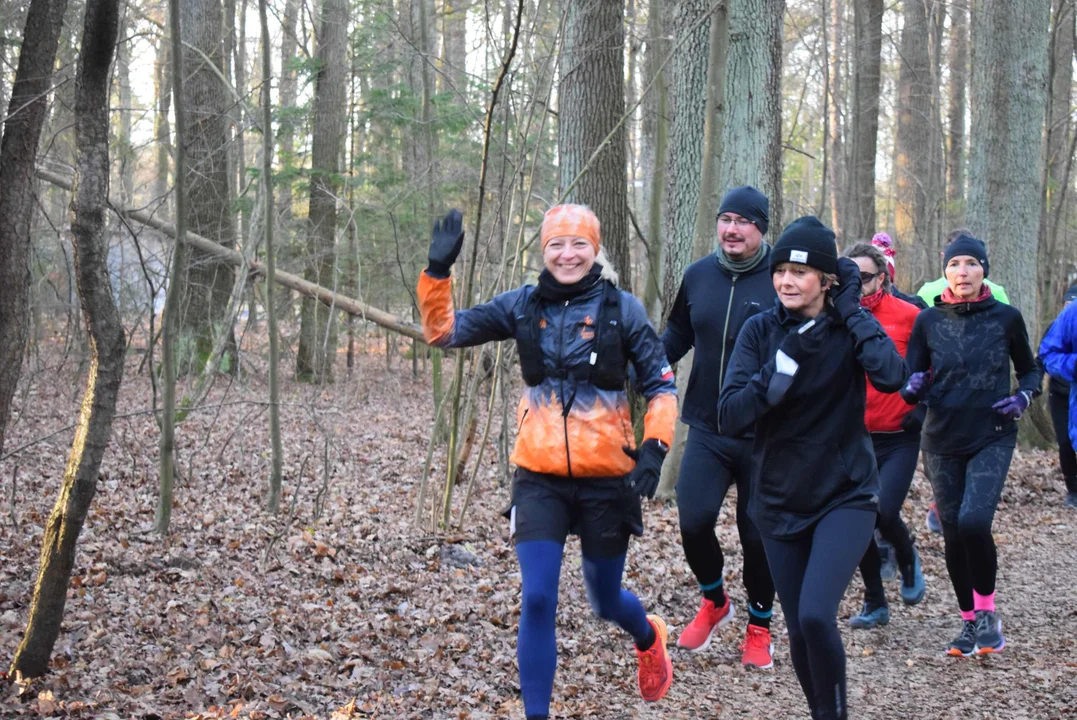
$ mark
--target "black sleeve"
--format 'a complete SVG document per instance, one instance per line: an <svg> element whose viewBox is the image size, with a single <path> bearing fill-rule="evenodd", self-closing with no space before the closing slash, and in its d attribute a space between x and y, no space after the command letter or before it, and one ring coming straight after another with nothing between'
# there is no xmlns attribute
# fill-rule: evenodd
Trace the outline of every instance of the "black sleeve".
<svg viewBox="0 0 1077 720"><path fill-rule="evenodd" d="M764 348L760 346L765 342L763 323L757 319L763 316L756 315L746 323L739 334L728 365L718 404L718 424L720 434L736 437L741 435L750 428L771 409L772 405L767 398L771 380L775 373L774 357L763 357Z"/></svg>
<svg viewBox="0 0 1077 720"><path fill-rule="evenodd" d="M694 333L691 323L690 311L687 300L684 280L682 279L675 301L667 319L666 325L661 337L664 346L667 359L670 364L678 362L694 345Z"/></svg>
<svg viewBox="0 0 1077 720"><path fill-rule="evenodd" d="M858 312L845 320L845 324L854 340L856 358L865 371L870 382L881 393L893 393L899 391L904 385L909 375L907 366L893 342L885 332L878 320L870 313L861 308Z"/></svg>
<svg viewBox="0 0 1077 720"><path fill-rule="evenodd" d="M1028 392L1031 397L1037 397L1041 392L1043 370L1033 353L1029 343L1027 329L1020 311L1014 308L1015 318L1011 325L1011 331L1009 335L1009 351L1018 383L1018 390Z"/></svg>

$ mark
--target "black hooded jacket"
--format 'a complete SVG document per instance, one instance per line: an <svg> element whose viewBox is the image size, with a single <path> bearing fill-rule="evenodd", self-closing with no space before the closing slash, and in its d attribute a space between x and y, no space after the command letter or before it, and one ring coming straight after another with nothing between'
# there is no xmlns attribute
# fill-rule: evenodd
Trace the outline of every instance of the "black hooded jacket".
<svg viewBox="0 0 1077 720"><path fill-rule="evenodd" d="M940 301L917 316L909 341L906 357L911 372L932 371L932 382L922 399L928 409L923 429L922 450L942 454L972 454L998 441L1014 447L1017 434L1016 422L1005 418L992 409L993 404L1013 394L1009 372L1012 359L1019 389L1033 397L1039 394L1042 374L1029 343L1026 327L1019 309L989 297L981 301L947 304Z"/></svg>
<svg viewBox="0 0 1077 720"><path fill-rule="evenodd" d="M720 396L718 414L721 434L736 436L754 427L752 492L748 512L763 534L777 538L794 536L809 530L823 515L840 506L877 510L878 486L876 462L869 433L865 427L866 377L883 393L897 392L904 384L909 373L899 352L871 313L861 310L844 324L832 307L825 310L829 322L821 350L803 359L787 391L775 401L767 395L776 371L775 356L784 338L799 328L806 319L778 305L751 318L745 325L736 344Z"/></svg>
<svg viewBox="0 0 1077 720"><path fill-rule="evenodd" d="M720 264L716 254L712 254L690 265L686 270L661 338L670 364L680 360L694 346L695 355L681 406L681 420L687 425L713 433L718 433L717 404L723 378L741 329L749 318L775 305L776 296L766 256L771 250L764 244L760 251L765 255L753 269L740 273L734 273Z"/></svg>

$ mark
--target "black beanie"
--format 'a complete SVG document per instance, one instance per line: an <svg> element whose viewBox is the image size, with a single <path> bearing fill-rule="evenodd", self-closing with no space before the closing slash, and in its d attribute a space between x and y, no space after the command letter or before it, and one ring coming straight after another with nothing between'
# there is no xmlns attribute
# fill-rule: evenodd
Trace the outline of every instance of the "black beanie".
<svg viewBox="0 0 1077 720"><path fill-rule="evenodd" d="M778 265L785 262L800 263L817 269L825 273L836 274L838 257L834 232L811 214L797 219L786 226L770 253L770 267L772 274Z"/></svg>
<svg viewBox="0 0 1077 720"><path fill-rule="evenodd" d="M967 234L961 234L945 247L944 254L944 270L952 258L958 256L970 256L977 260L982 266L984 271L984 279L989 276L989 264L987 250L982 241Z"/></svg>
<svg viewBox="0 0 1077 720"><path fill-rule="evenodd" d="M751 186L741 186L729 190L723 198L716 217L726 212L735 213L752 221L758 228L762 234L766 234L769 222L769 202L766 196L759 190Z"/></svg>

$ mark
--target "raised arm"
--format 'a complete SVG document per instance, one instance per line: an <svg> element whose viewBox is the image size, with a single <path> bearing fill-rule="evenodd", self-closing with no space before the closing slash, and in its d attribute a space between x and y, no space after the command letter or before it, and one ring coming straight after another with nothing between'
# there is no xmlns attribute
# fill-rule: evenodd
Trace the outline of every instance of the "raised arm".
<svg viewBox="0 0 1077 720"><path fill-rule="evenodd" d="M833 286L829 291L836 309L854 341L856 358L865 371L868 379L877 390L883 393L894 393L901 389L908 378L906 363L876 318L860 304L861 288L860 271L855 261L842 257L838 262L839 284Z"/></svg>
<svg viewBox="0 0 1077 720"><path fill-rule="evenodd" d="M417 289L424 337L429 344L444 348L464 347L508 339L515 336L515 308L524 298L528 288L523 287L498 295L489 302L461 311L454 311L450 278L434 278L426 269L420 276Z"/></svg>

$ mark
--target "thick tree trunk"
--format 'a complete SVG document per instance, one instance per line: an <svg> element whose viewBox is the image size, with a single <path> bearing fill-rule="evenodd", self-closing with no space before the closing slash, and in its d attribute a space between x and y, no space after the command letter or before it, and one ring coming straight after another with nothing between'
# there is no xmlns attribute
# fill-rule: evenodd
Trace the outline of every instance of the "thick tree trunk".
<svg viewBox="0 0 1077 720"><path fill-rule="evenodd" d="M828 69L829 75L829 129L827 161L829 186L830 221L840 243L855 236L847 235L847 221L848 205L845 194L848 187L845 142L845 123L846 113L843 106L845 95L843 80L845 65L845 16L843 0L830 0L830 44Z"/></svg>
<svg viewBox="0 0 1077 720"><path fill-rule="evenodd" d="M965 212L965 161L966 98L968 79L968 7L960 3L951 3L951 22L949 69L948 145L947 150L947 209L948 231L964 224Z"/></svg>
<svg viewBox="0 0 1077 720"><path fill-rule="evenodd" d="M312 160L307 235L308 264L304 276L308 281L327 287L335 287L335 244L337 224L337 199L340 193L340 163L346 127L345 119L347 103L346 90L348 71L346 60L348 13L348 0L325 0L322 5L317 59L319 67L316 78L313 114ZM301 329L296 372L299 379L320 383L332 381L332 367L336 352L336 331L335 312L311 300L304 299L302 309Z"/></svg>
<svg viewBox="0 0 1077 720"><path fill-rule="evenodd" d="M740 185L753 185L768 196L770 209L769 239L774 240L782 230L782 185L781 83L783 23L785 0L731 0L729 14L729 46L726 73L726 116L723 123L722 146L718 185L721 192Z"/></svg>
<svg viewBox="0 0 1077 720"><path fill-rule="evenodd" d="M297 92L297 78L294 66L297 48L296 27L299 8L299 0L285 0L281 32L281 75L278 89L280 108L291 109L295 107ZM278 120L278 142L279 164L282 171L286 171L294 166L294 147L295 121L289 112L283 112ZM279 205L280 227L284 242L288 243L291 233L292 209L293 200L291 180L286 176L279 185L280 201Z"/></svg>
<svg viewBox="0 0 1077 720"><path fill-rule="evenodd" d="M1046 104L1050 0L981 0L974 6L971 16L973 57L970 95L971 111L968 222L970 229L985 241L991 254L992 279L1005 286L1012 304L1022 311L1031 338L1039 338L1037 291L1037 231L1041 210L1040 170L1044 109Z"/></svg>
<svg viewBox="0 0 1077 720"><path fill-rule="evenodd" d="M443 10L444 16L443 48L444 74L439 76L439 92L452 91L463 94L467 92L468 80L466 68L467 51L466 38L466 18L472 0L444 0ZM451 80L451 87L446 87Z"/></svg>
<svg viewBox="0 0 1077 720"><path fill-rule="evenodd" d="M100 0L87 4L77 80L76 105L77 186L72 205L79 292L83 314L91 339L92 361L75 436L56 503L45 526L40 563L26 633L15 654L9 673L29 677L41 676L47 671L49 660L60 631L77 541L96 489L99 468L108 443L123 371L124 335L109 283L106 202L109 180L109 71L118 32L119 0Z"/></svg>
<svg viewBox="0 0 1077 720"><path fill-rule="evenodd" d="M605 0L596 2L572 2L569 7L560 64L559 119L558 130L560 189L566 189L624 115L624 3ZM625 146L623 124L602 148L589 170L564 197L564 201L586 204L595 212L601 223L602 243L624 287L631 288L631 260L629 256Z"/></svg>
<svg viewBox="0 0 1077 720"><path fill-rule="evenodd" d="M218 73L223 73L222 50L222 8L220 0L182 0L183 66L188 72L183 84L183 100L188 126L186 142L187 170L187 225L191 231L213 239L224 247L235 247L235 229L230 178L228 101ZM235 370L235 329L223 325L234 281L234 269L200 252L188 253L173 275L183 286L179 304L177 372L200 372L211 353L216 334L228 333L229 368Z"/></svg>
<svg viewBox="0 0 1077 720"><path fill-rule="evenodd" d="M849 188L848 195L850 204L846 232L849 237L858 238L870 237L875 231L876 221L875 198L875 164L877 148L879 104L881 76L880 70L882 37L883 0L856 0L853 4L855 37L853 105L851 115L851 158L848 176Z"/></svg>
<svg viewBox="0 0 1077 720"><path fill-rule="evenodd" d="M38 145L48 106L48 94L67 0L32 0L28 10L18 66L8 107L14 110L6 119L0 150L0 241L0 454L3 449L6 429L28 339L30 279L30 227L34 209L33 178Z"/></svg>
<svg viewBox="0 0 1077 720"><path fill-rule="evenodd" d="M895 219L896 241L903 250L897 280L898 287L917 287L927 278L928 268L932 268L938 229L933 221L936 203L932 143L933 133L932 83L929 24L926 0L904 0L897 107L896 155L897 193L895 200Z"/></svg>
<svg viewBox="0 0 1077 720"><path fill-rule="evenodd" d="M156 172L154 186L154 197L164 215L168 216L169 204L168 195L169 191L170 141L170 128L169 117L172 93L170 68L169 43L167 38L160 38L158 42L155 57L155 88L156 106L154 130L154 142L156 149Z"/></svg>

